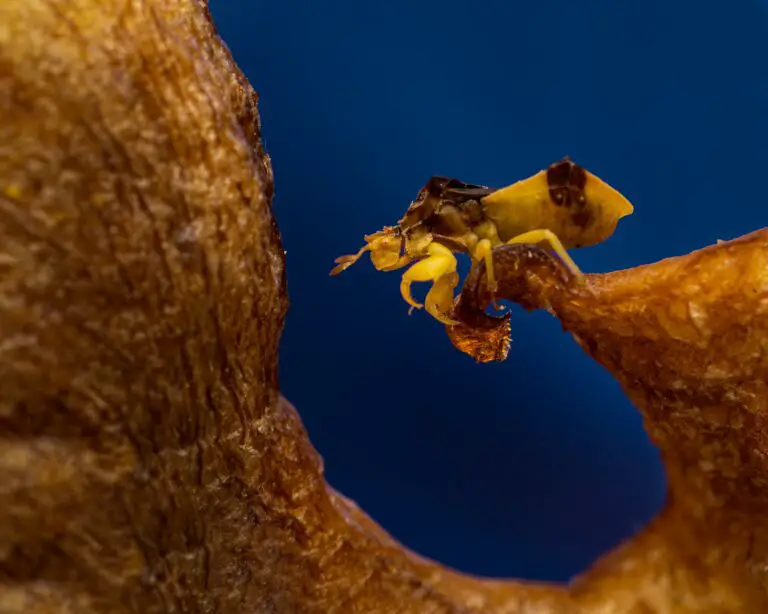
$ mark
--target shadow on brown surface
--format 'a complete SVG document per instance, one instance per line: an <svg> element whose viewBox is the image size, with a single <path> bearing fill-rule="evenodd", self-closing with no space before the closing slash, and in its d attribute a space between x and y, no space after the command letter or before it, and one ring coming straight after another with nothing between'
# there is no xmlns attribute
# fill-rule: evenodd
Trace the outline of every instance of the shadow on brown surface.
<svg viewBox="0 0 768 614"><path fill-rule="evenodd" d="M260 146L256 96L213 31L205 5L193 0L138 0L122 3L5 0L0 9L0 613L107 612L347 613L748 612L768 611L765 594L766 364L766 232L638 269L589 278L590 293L573 285L555 260L533 247L502 248L496 255L504 274L500 293L531 308L549 306L589 353L616 376L643 415L650 435L662 450L671 488L665 512L635 539L606 557L569 588L470 578L413 555L323 481L322 464L292 407L277 394L277 348L287 305L283 253L269 205L273 189L270 162ZM479 309L485 300L482 274L468 280L457 314L468 326L450 332L465 349L498 348Z"/></svg>

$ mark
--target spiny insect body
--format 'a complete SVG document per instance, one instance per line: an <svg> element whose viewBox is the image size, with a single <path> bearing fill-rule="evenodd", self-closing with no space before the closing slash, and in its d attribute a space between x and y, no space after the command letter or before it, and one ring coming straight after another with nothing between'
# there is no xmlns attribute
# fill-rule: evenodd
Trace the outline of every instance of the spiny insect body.
<svg viewBox="0 0 768 614"><path fill-rule="evenodd" d="M474 266L485 261L488 283L493 291L496 283L493 270L492 250L500 245L516 243L541 244L554 251L580 280L583 275L566 250L600 243L612 235L620 219L633 213L633 205L619 192L566 157L528 178L497 189L438 176L431 177L398 223L365 237L366 244L356 254L339 257L330 275L335 275L346 269L368 251L376 270L393 271L412 264L403 275L400 288L403 299L414 308L426 307L426 311L446 325L456 324L449 316L454 304L454 290L458 283L456 252L469 254ZM413 299L410 288L415 281L433 282L423 305Z"/></svg>

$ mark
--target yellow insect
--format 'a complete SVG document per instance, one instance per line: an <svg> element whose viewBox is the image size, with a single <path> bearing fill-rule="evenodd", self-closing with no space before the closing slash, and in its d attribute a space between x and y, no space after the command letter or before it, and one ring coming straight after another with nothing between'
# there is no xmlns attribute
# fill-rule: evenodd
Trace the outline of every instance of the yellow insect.
<svg viewBox="0 0 768 614"><path fill-rule="evenodd" d="M377 270L392 271L416 262L403 275L400 288L403 299L414 308L426 307L427 312L446 325L456 324L448 315L454 304L453 292L458 282L456 252L469 254L475 267L481 260L485 262L489 285L494 288L496 283L493 271L492 249L504 244L519 243L542 244L553 250L580 279L584 277L566 250L600 243L612 235L620 219L633 213L633 205L619 192L566 157L534 175L503 188L495 189L436 176L425 185L397 225L388 227L365 237L366 245L353 255L339 257L330 275L336 275L353 264L366 252L370 252L372 262ZM413 299L410 288L414 281L433 281L423 306Z"/></svg>

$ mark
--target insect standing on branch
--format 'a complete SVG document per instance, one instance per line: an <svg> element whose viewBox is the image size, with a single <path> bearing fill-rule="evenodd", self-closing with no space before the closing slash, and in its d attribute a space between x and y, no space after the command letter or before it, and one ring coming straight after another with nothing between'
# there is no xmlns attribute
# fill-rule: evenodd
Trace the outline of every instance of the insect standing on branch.
<svg viewBox="0 0 768 614"><path fill-rule="evenodd" d="M491 250L504 244L521 243L543 245L555 252L575 275L583 279L581 272L566 250L600 243L612 235L620 219L633 213L633 206L622 194L566 157L562 160L528 178L499 189L465 183L458 180L435 176L424 186L396 226L390 226L365 237L366 245L353 255L339 257L330 275L336 275L356 262L365 252L369 252L375 269L390 272L415 262L402 276L401 293L405 301L414 308L426 307L427 312L446 325L456 324L449 316L454 306L454 290L459 281L455 253L469 253L475 267L481 260L485 262L488 282L492 290L496 287ZM433 285L427 294L423 306L413 299L409 286L416 281L432 281Z"/></svg>

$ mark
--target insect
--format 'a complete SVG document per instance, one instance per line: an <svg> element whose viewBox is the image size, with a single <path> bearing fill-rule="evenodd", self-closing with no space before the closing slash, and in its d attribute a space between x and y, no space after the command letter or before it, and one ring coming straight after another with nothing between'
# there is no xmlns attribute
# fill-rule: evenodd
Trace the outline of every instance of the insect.
<svg viewBox="0 0 768 614"><path fill-rule="evenodd" d="M484 260L490 289L496 288L491 251L502 244L525 243L543 245L555 252L578 278L583 280L583 275L566 250L601 243L612 235L620 219L633 213L633 205L619 192L566 157L532 176L502 188L496 189L438 176L431 177L397 224L365 236L366 243L356 254L338 257L331 275L336 275L356 262L364 253L369 252L374 268L383 271L393 271L414 263L403 275L400 288L403 299L413 308L422 308L445 325L456 324L449 316L454 304L453 292L458 283L456 253L466 253L472 258L473 266ZM422 306L411 296L411 283L433 281Z"/></svg>

